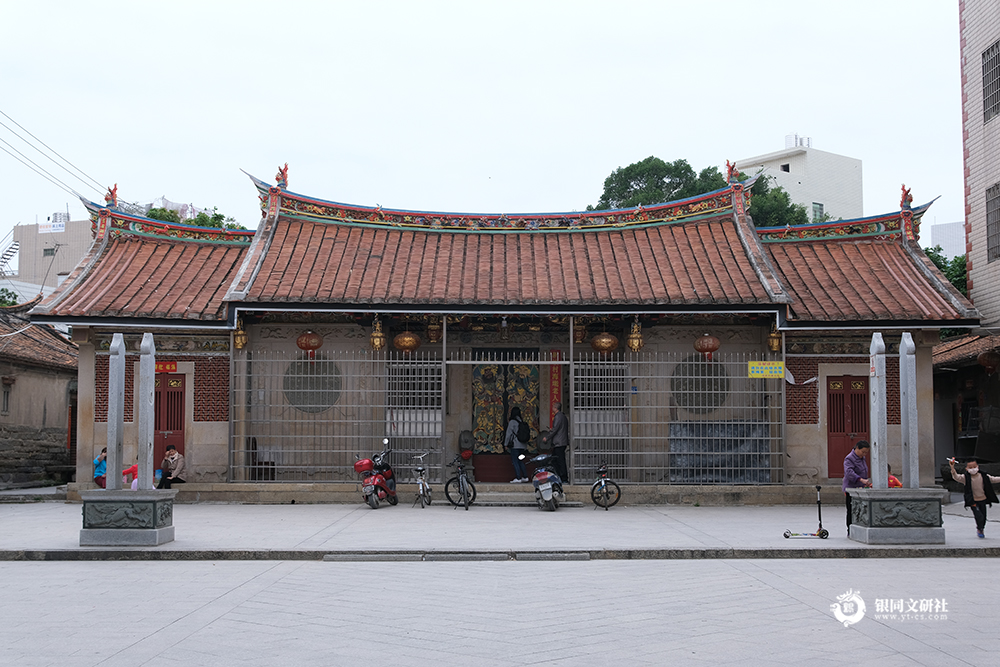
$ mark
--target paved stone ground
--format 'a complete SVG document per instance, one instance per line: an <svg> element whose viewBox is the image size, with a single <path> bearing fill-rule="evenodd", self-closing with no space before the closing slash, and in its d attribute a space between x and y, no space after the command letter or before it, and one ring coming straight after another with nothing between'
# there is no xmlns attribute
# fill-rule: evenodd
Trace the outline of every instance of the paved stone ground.
<svg viewBox="0 0 1000 667"><path fill-rule="evenodd" d="M589 561L577 562L338 563L273 561L83 562L2 562L3 603L0 607L0 665L69 667L331 665L599 665L730 664L753 665L996 665L997 605L972 603L962 582L971 582L977 600L996 600L1000 591L993 559L915 559ZM878 619L875 610L877 599L937 599L947 602L947 618ZM846 628L834 618L830 604L850 589L858 591L867 604L866 617Z"/></svg>
<svg viewBox="0 0 1000 667"><path fill-rule="evenodd" d="M861 557L872 548L847 539L843 507L825 507L824 525L831 533L830 539L784 539L783 531L812 532L818 527L815 506L721 507L665 506L616 507L607 512L590 508L565 508L551 514L527 507L473 507L468 511L437 503L423 510L402 504L373 510L364 505L272 505L182 504L174 506L175 541L153 549L135 548L131 551L206 552L237 550L314 552L316 558L329 551L463 549L579 550L734 549L831 551L838 558L844 550ZM78 546L82 504L46 502L0 505L0 553L0 560L15 557L18 550L88 551ZM964 555L1000 555L1000 521L991 520L987 540L976 539L972 514L958 503L945 506L944 521L948 551L962 550ZM934 556L940 547L886 546L889 551ZM1000 519L999 507L992 518Z"/></svg>
<svg viewBox="0 0 1000 667"><path fill-rule="evenodd" d="M946 547L890 547L888 559L845 537L842 507L823 508L830 539L784 540L783 530L815 530L816 507L617 507L608 512L567 508L551 514L528 508L474 507L467 511L436 505L429 508L322 505L176 505L176 541L159 547L131 550L182 558L165 562L115 560L130 550L101 555L107 561L21 561L28 550L50 555L84 555L94 549L78 547L81 505L48 502L0 506L0 594L0 666L349 665L383 662L394 665L661 665L665 664L816 665L995 665L1000 579L996 575L1000 525L991 520L986 541L976 539L971 514L958 505L945 506ZM323 553L388 549L459 550L632 549L638 554L673 548L692 549L684 558L639 560L439 562L323 562ZM866 615L848 628L836 620L830 606L851 589L866 602ZM894 599L907 608L924 600L946 604L946 612L881 619L879 605ZM304 552L311 560L217 560L209 554L244 550ZM732 559L700 555L719 549L758 549L777 557ZM934 558L934 552L968 557Z"/></svg>

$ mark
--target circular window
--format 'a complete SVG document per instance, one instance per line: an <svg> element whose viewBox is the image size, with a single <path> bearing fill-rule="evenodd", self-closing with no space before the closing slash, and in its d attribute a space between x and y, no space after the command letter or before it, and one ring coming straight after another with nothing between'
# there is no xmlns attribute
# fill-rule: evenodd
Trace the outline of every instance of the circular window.
<svg viewBox="0 0 1000 667"><path fill-rule="evenodd" d="M703 414L712 412L726 403L729 393L729 378L722 363L705 361L700 355L691 355L675 367L671 380L671 391L676 404L694 413Z"/></svg>
<svg viewBox="0 0 1000 667"><path fill-rule="evenodd" d="M339 400L343 383L341 370L334 362L317 354L314 360L303 358L290 364L284 375L283 388L286 400L298 410L308 413L320 413L330 408Z"/></svg>

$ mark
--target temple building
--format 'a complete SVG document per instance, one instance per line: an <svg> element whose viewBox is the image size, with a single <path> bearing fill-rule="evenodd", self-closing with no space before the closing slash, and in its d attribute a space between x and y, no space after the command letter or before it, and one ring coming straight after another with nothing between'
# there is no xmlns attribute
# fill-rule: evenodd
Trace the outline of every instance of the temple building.
<svg viewBox="0 0 1000 667"><path fill-rule="evenodd" d="M934 483L931 349L941 328L975 327L980 315L933 266L917 243L920 219L931 204L912 207L906 190L899 210L879 216L786 228L755 228L747 212L753 179L741 182L732 168L726 189L650 207L541 215L445 213L350 205L311 197L289 190L286 166L271 184L254 178L263 215L256 231L219 230L168 224L124 212L111 191L104 206L88 201L94 235L93 247L58 289L30 313L33 322L70 325L79 353L77 490L90 487L91 462L107 439L108 351L113 333L124 332L127 348L125 461L135 456L135 384L140 336L152 331L156 342L156 461L168 443L183 451L191 472L179 499L283 498L282 493L355 488L354 460L380 449L382 437L390 438L393 466L402 482L412 478L413 455L423 453L432 481L447 477L446 465L461 451L471 451L476 482L508 482L514 474L501 441L510 408L520 407L535 436L549 428L554 402L561 402L571 424L570 479L587 483L600 463L608 463L615 479L655 498L656 489L697 486L764 489L840 483L843 458L857 440L868 439L869 346L873 332L882 332L888 347L889 462L900 462L898 353L901 333L910 331L917 345L921 483ZM546 448L539 436L531 449Z"/></svg>

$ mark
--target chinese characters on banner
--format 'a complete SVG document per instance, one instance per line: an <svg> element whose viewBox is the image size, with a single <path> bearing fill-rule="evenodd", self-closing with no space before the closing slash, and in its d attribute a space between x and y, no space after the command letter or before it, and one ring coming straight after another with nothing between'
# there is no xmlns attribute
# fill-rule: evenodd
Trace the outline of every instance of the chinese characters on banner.
<svg viewBox="0 0 1000 667"><path fill-rule="evenodd" d="M553 364L550 368L550 395L549 399L550 409L549 425L551 426L555 412L553 406L554 402L561 402L562 388L562 366L558 364ZM561 350L552 350L552 360L556 361L561 359Z"/></svg>

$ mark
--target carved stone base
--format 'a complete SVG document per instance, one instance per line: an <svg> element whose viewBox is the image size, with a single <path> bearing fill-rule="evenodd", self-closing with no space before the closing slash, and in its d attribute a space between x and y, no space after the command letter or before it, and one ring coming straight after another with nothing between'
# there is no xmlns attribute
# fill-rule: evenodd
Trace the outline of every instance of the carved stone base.
<svg viewBox="0 0 1000 667"><path fill-rule="evenodd" d="M154 546L174 540L174 528L172 524L173 501L177 493L177 489L140 491L99 489L80 492L83 503L83 527L80 534L80 546Z"/></svg>
<svg viewBox="0 0 1000 667"><path fill-rule="evenodd" d="M942 519L941 503L948 499L949 493L943 489L926 488L922 489L893 488L889 489L847 489L851 497L852 523L849 534L850 539L868 544L945 544L945 535Z"/></svg>

